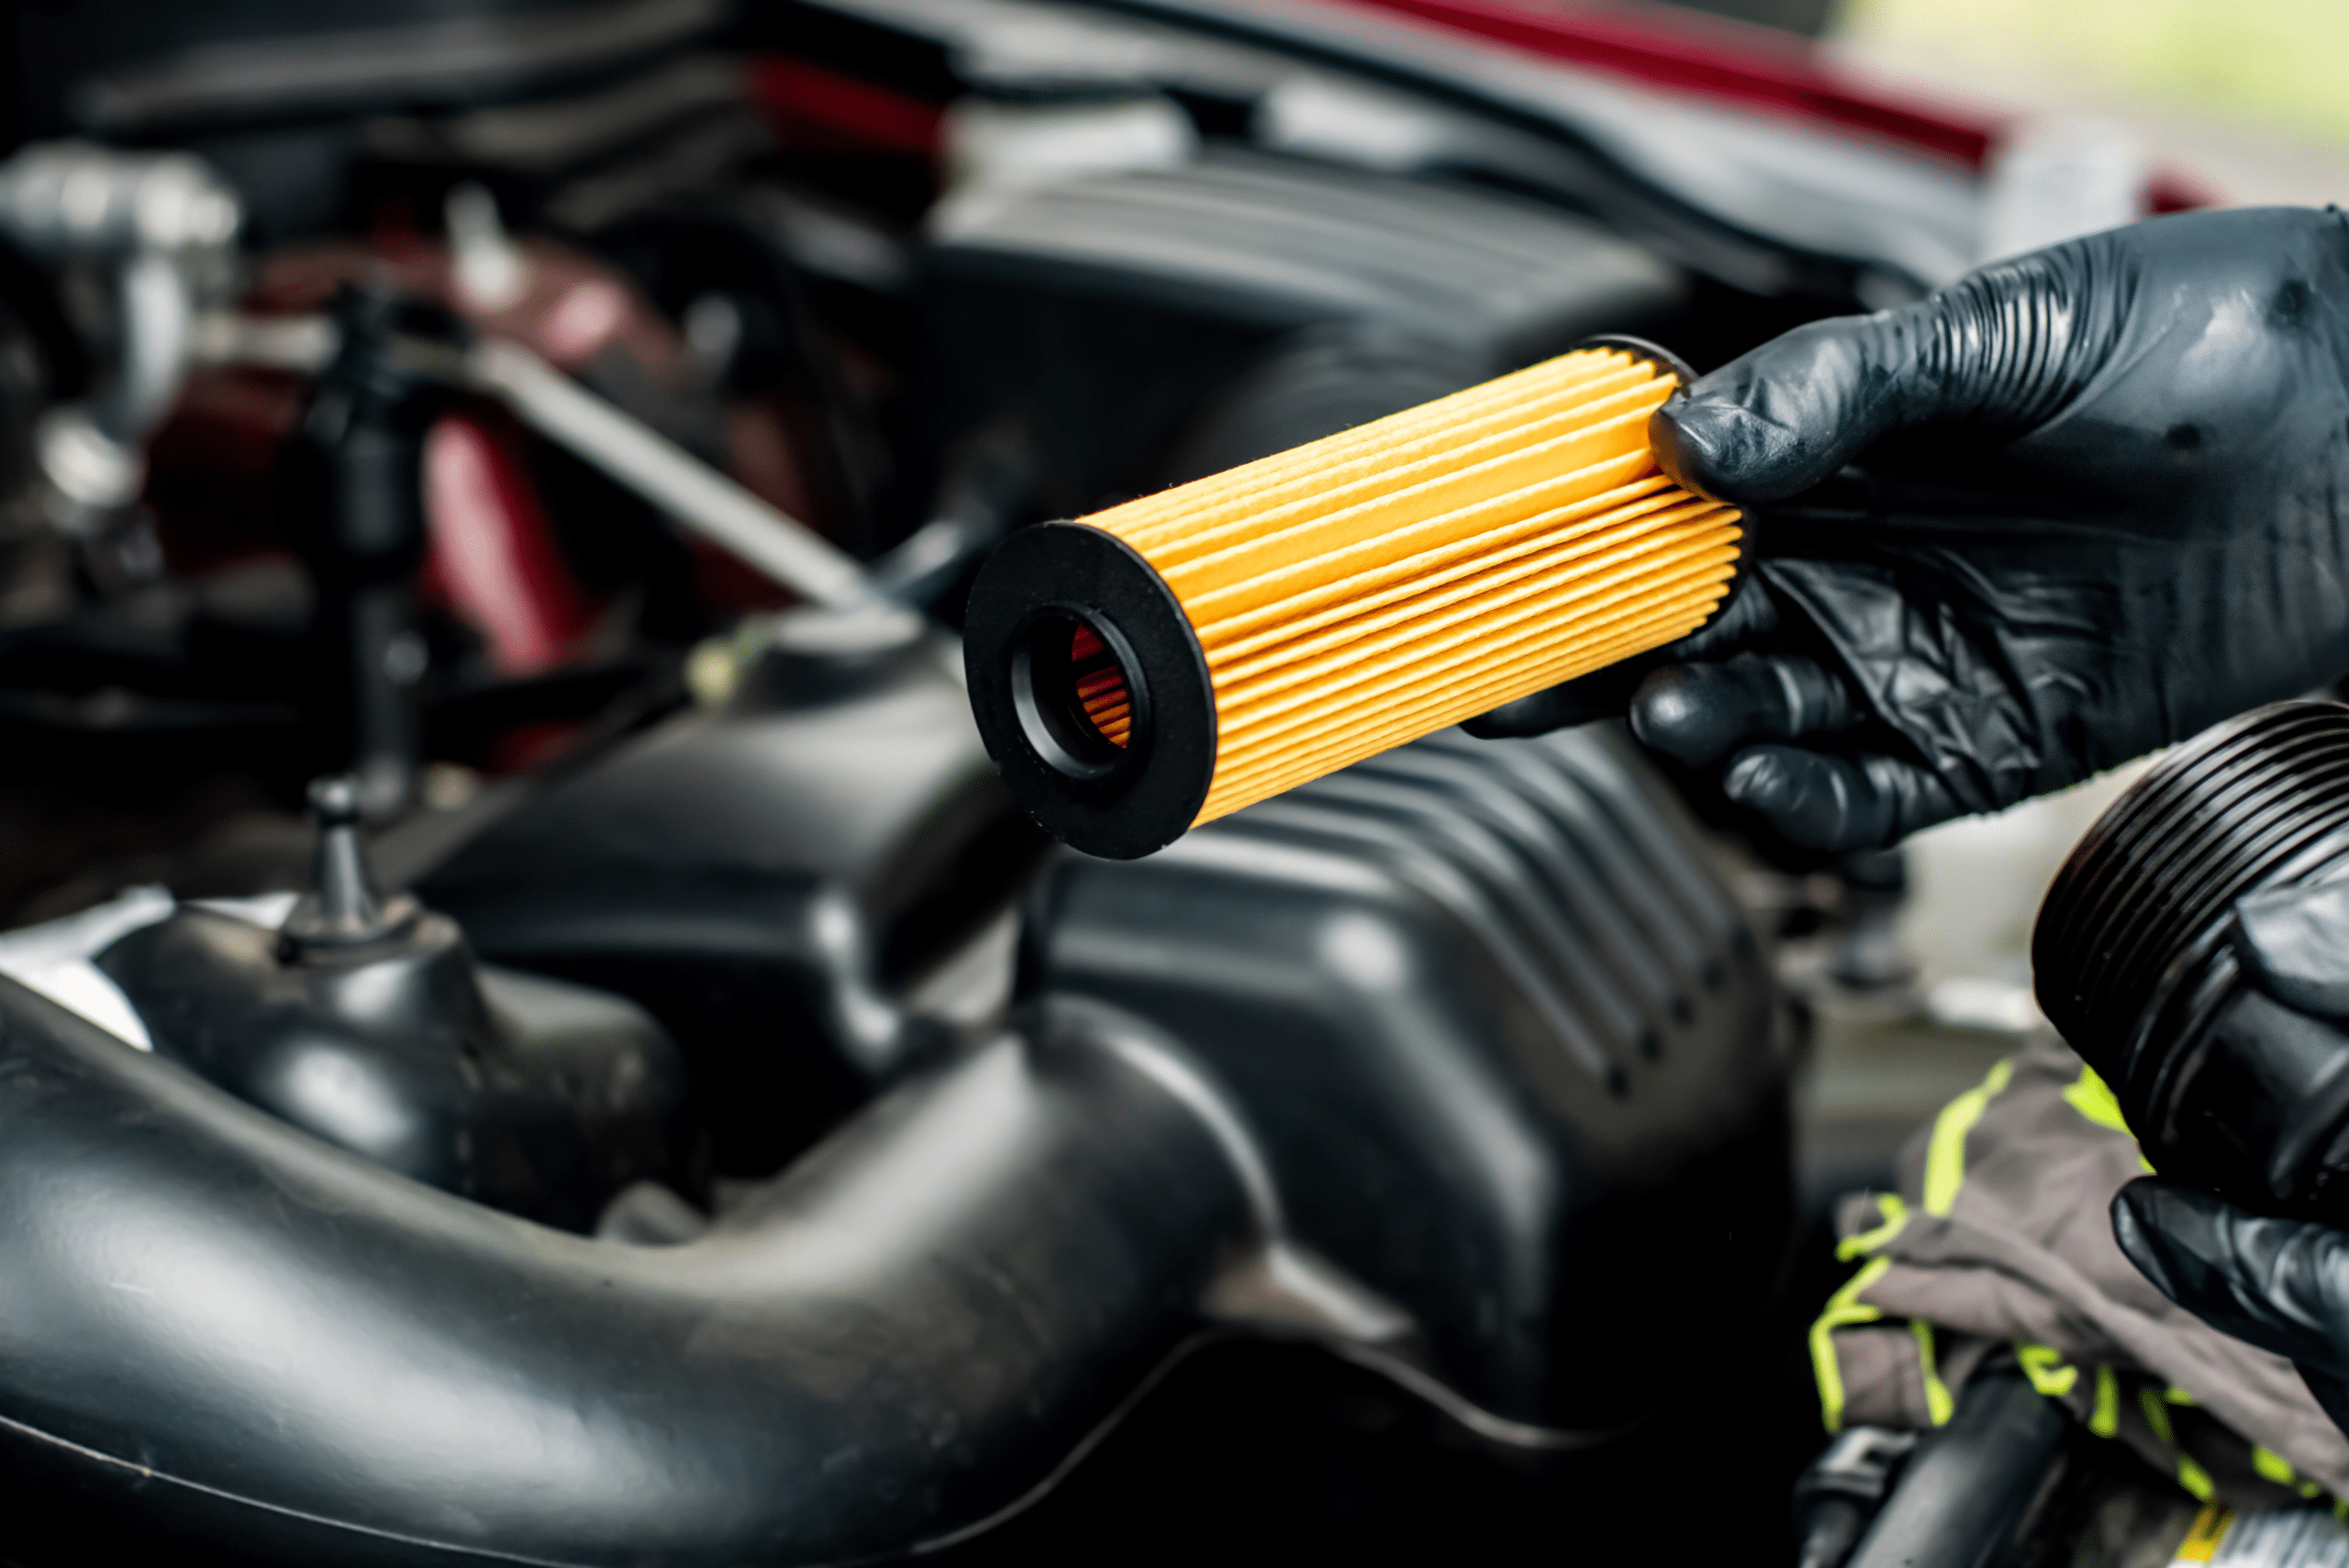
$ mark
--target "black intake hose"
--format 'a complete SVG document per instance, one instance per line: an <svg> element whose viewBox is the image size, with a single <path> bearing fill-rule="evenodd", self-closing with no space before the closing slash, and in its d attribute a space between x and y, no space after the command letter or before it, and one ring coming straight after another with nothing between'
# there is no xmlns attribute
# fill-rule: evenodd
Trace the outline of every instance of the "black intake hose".
<svg viewBox="0 0 2349 1568"><path fill-rule="evenodd" d="M2009 1369L1971 1379L1950 1422L1923 1438L1868 1531L1848 1561L1848 1568L1982 1568L2017 1559L2063 1478L2069 1423L2059 1406Z"/></svg>
<svg viewBox="0 0 2349 1568"><path fill-rule="evenodd" d="M0 980L0 1363L7 1366L0 1462L26 1522L73 1498L77 1551L227 1540L237 1562L833 1563L861 1561L964 1532L1021 1501L1202 1324L1198 1307L1223 1262L1260 1251L1264 1221L1184 1066L1141 1033L1073 1013L906 1085L689 1245L643 1249L557 1233L396 1177L315 1140L16 985Z"/></svg>

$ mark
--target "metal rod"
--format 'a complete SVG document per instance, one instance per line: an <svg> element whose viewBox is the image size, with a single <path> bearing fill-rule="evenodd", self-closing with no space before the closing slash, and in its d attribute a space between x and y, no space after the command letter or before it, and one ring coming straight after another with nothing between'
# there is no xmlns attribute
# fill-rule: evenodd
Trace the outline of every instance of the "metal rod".
<svg viewBox="0 0 2349 1568"><path fill-rule="evenodd" d="M769 578L818 605L839 608L869 605L884 598L856 559L517 344L487 339L460 356L441 345L409 339L398 346L421 369L495 396L532 428L651 501L683 525L725 548ZM259 318L208 317L196 322L192 343L196 357L209 362L249 362L317 373L334 357L337 341L331 322L321 317Z"/></svg>
<svg viewBox="0 0 2349 1568"><path fill-rule="evenodd" d="M678 520L814 603L838 608L870 604L877 597L858 561L637 420L569 379L527 350L506 341L485 340L468 352L465 364L474 384L495 394L533 428L658 505Z"/></svg>

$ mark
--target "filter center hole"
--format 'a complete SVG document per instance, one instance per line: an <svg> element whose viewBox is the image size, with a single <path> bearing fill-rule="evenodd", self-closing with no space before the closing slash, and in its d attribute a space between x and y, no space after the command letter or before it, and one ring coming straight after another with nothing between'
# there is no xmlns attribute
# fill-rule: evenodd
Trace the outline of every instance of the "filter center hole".
<svg viewBox="0 0 2349 1568"><path fill-rule="evenodd" d="M1091 730L1122 751L1128 746L1132 719L1131 689L1123 667L1113 651L1092 628L1080 624L1074 629L1069 651L1074 694Z"/></svg>
<svg viewBox="0 0 2349 1568"><path fill-rule="evenodd" d="M1142 715L1139 686L1116 635L1074 615L1049 610L1035 617L1014 647L1012 678L1014 703L1029 743L1048 764L1071 777L1096 778L1109 773L1132 747Z"/></svg>

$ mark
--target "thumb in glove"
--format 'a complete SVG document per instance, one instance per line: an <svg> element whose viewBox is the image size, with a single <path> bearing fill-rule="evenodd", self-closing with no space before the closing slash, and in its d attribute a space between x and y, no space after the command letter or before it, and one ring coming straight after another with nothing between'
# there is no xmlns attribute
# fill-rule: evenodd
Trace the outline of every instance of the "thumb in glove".
<svg viewBox="0 0 2349 1568"><path fill-rule="evenodd" d="M2209 1194L2150 1177L2132 1182L2116 1195L2110 1211L2116 1237L2126 1256L2169 1298L2221 1331L2291 1360L2321 1406L2337 1425L2349 1431L2349 1233L2319 1223L2254 1216Z"/></svg>
<svg viewBox="0 0 2349 1568"><path fill-rule="evenodd" d="M2287 884L2255 891L2236 902L2225 929L2226 942L2248 987L2203 1035L2187 1116L2155 1114L2157 1121L2199 1137L2175 1149L2178 1163L2278 1204L2315 1186L2309 1165L2334 1145L2340 1081L2349 1048L2337 1025L2349 1018L2349 883ZM2291 1359L2335 1423L2349 1430L2349 1233L2319 1221L2257 1215L2197 1185L2146 1178L2123 1188L2111 1207L2116 1237L2129 1258L2171 1299L2226 1333ZM2232 1169L2237 1150L2250 1163Z"/></svg>
<svg viewBox="0 0 2349 1568"><path fill-rule="evenodd" d="M2235 903L2227 931L2229 944L2245 978L2275 1001L2299 1013L2336 1022L2349 1021L2349 881L2320 885L2288 884L2254 892Z"/></svg>

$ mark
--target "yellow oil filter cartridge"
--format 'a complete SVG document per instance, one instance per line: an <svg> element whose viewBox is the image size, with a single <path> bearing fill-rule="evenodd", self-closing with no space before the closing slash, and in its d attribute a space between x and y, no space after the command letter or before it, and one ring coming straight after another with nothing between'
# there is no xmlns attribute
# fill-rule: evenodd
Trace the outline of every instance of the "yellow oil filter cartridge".
<svg viewBox="0 0 2349 1568"><path fill-rule="evenodd" d="M986 746L1018 800L1054 836L1082 851L1115 859L1142 856L1199 824L1551 685L1663 645L1701 628L1727 600L1745 538L1737 510L1678 487L1657 468L1645 433L1649 417L1692 373L1660 348L1613 337L1433 402L1252 463L1086 516L1016 531L975 580L965 619L965 657L974 711Z"/></svg>

